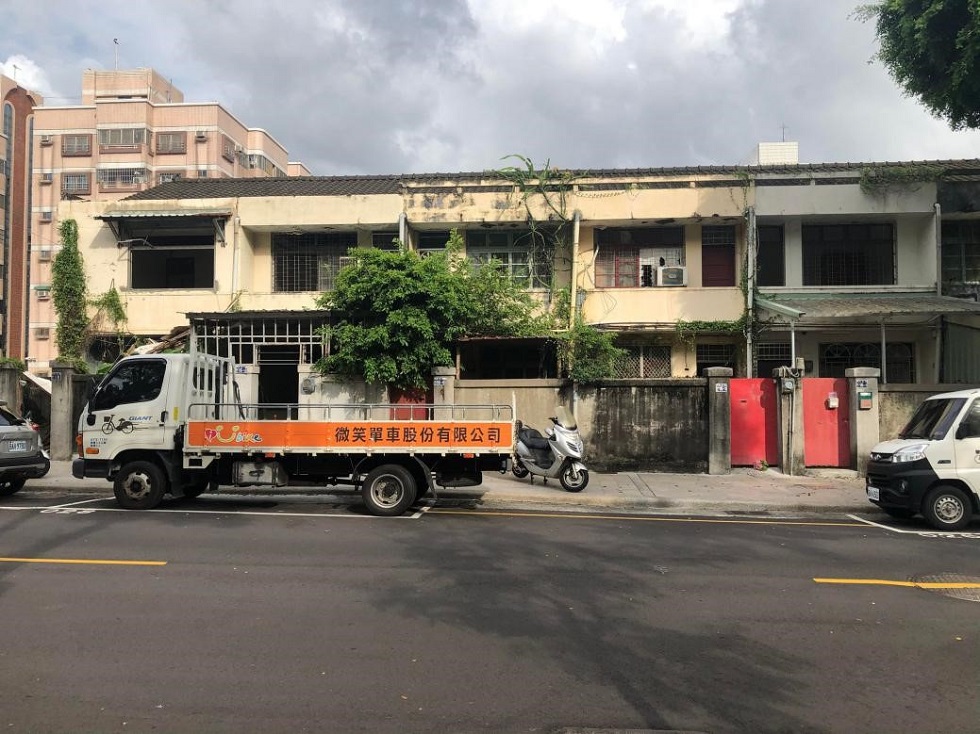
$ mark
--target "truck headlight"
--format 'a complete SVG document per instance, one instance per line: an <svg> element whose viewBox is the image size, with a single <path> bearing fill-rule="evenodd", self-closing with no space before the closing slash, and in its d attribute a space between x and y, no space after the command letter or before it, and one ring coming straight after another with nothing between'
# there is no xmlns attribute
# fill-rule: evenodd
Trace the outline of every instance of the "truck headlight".
<svg viewBox="0 0 980 734"><path fill-rule="evenodd" d="M928 444L924 443L920 443L907 446L897 451L892 457L891 461L894 463L907 463L921 460L925 458L925 454Z"/></svg>

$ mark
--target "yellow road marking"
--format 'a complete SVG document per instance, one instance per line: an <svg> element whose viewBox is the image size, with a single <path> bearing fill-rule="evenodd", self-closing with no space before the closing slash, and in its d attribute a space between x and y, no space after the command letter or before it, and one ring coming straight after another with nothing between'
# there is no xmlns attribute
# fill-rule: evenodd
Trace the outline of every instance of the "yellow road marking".
<svg viewBox="0 0 980 734"><path fill-rule="evenodd" d="M920 588L925 589L969 589L980 588L980 583L976 582L921 582L878 579L855 579L833 578L814 578L813 581L817 583L836 584L890 586Z"/></svg>
<svg viewBox="0 0 980 734"><path fill-rule="evenodd" d="M439 508L432 508L425 514L451 514L490 517L510 517L584 519L622 520L654 522L697 523L730 524L770 525L795 525L833 527L856 527L864 524L855 522L815 522L784 520L744 520L727 518L723 519L625 515L608 515L577 513L490 512L486 511L458 510Z"/></svg>
<svg viewBox="0 0 980 734"><path fill-rule="evenodd" d="M113 565L136 566L163 566L168 564L164 561L144 561L122 560L98 560L76 559L54 559L28 558L0 557L0 562L23 563L60 564L91 565Z"/></svg>

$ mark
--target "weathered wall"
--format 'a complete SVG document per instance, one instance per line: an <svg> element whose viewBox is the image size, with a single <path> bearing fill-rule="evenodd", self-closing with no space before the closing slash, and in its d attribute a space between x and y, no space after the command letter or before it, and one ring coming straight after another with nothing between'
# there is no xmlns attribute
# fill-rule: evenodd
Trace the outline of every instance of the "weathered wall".
<svg viewBox="0 0 980 734"><path fill-rule="evenodd" d="M942 393L968 389L973 386L960 384L953 385L879 385L880 413L880 440L884 441L896 437L920 404L930 396Z"/></svg>

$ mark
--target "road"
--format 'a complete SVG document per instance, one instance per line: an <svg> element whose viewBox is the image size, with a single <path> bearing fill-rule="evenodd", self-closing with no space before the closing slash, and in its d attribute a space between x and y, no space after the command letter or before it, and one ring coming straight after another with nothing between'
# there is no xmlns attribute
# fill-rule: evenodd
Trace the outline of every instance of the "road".
<svg viewBox="0 0 980 734"><path fill-rule="evenodd" d="M444 506L403 518L374 518L312 498L278 501L224 498L174 502L150 513L114 511L111 501L28 493L0 501L0 602L5 622L0 631L0 729L15 732L549 732L578 727L726 732L971 732L977 729L979 606L978 590L883 585L883 581L946 584L954 577L969 586L980 579L980 539L897 533L844 518L781 523L734 519L479 512Z"/></svg>

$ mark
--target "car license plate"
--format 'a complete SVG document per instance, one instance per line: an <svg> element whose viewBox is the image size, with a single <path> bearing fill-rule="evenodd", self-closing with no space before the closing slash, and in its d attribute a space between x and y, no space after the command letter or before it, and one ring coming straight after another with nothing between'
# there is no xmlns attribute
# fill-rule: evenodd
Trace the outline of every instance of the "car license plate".
<svg viewBox="0 0 980 734"><path fill-rule="evenodd" d="M868 500L880 500L880 491L878 487L868 486L867 489Z"/></svg>

